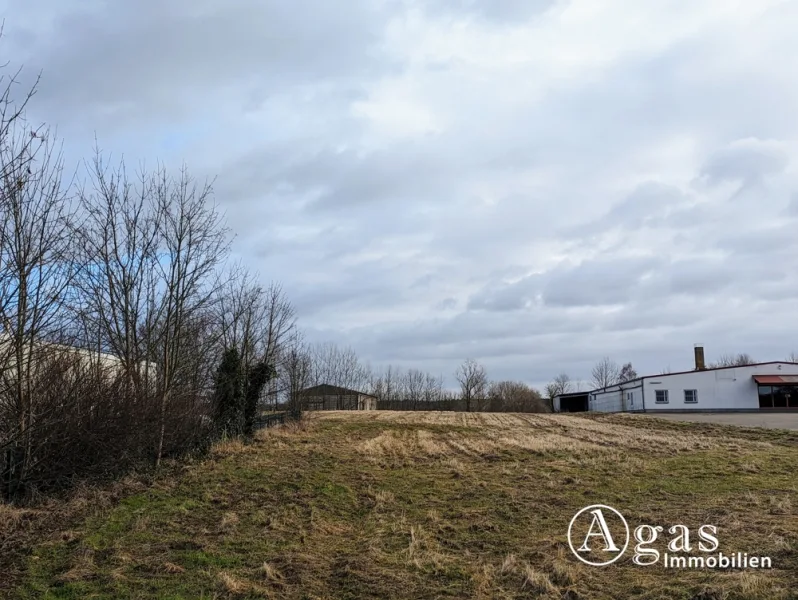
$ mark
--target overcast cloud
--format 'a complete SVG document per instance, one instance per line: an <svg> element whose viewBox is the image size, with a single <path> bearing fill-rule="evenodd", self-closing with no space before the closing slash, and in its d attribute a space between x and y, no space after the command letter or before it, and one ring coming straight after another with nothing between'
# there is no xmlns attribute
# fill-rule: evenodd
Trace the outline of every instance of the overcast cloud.
<svg viewBox="0 0 798 600"><path fill-rule="evenodd" d="M90 154L95 133L103 149L134 162L186 163L197 177L216 176L217 199L237 234L235 252L264 279L282 280L311 339L350 345L375 366L391 363L450 375L466 356L484 361L491 376L542 384L561 371L587 380L591 364L604 355L634 363L640 374L691 368L693 342L704 342L709 361L726 352L747 352L762 360L781 359L798 347L798 79L798 3L779 0L665 0L634 3L620 0L418 0L303 0L105 1L5 0L3 56L31 77L42 71L42 82L32 108L35 118L57 124L71 162Z"/></svg>

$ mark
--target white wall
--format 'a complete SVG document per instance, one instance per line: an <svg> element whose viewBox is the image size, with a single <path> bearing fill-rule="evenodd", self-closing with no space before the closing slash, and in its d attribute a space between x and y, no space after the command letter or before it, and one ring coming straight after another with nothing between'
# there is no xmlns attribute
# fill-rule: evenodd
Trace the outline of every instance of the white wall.
<svg viewBox="0 0 798 600"><path fill-rule="evenodd" d="M113 355L66 345L38 341L32 344L34 351L34 358L31 362L38 361L37 356L52 358L58 357L72 359L82 368L98 368L108 376L120 375L123 371L123 364L120 358ZM15 377L16 359L11 346L10 334L0 332L0 369L9 377ZM140 373L152 382L156 380L157 366L154 362L141 361L139 365ZM23 351L24 355L23 360L28 361L31 345L26 341ZM48 361L42 360L42 368L48 368Z"/></svg>
<svg viewBox="0 0 798 600"><path fill-rule="evenodd" d="M757 385L752 375L798 375L798 365L790 363L755 365L650 377L644 378L645 406L646 411L669 410L759 410L759 403ZM668 390L668 404L658 404L655 401L655 390ZM684 403L684 390L697 390L698 403Z"/></svg>
<svg viewBox="0 0 798 600"><path fill-rule="evenodd" d="M643 397L642 392L644 380L636 380L634 381L615 385L600 391L591 392L589 398L589 410L593 411L604 412L639 411L643 409Z"/></svg>

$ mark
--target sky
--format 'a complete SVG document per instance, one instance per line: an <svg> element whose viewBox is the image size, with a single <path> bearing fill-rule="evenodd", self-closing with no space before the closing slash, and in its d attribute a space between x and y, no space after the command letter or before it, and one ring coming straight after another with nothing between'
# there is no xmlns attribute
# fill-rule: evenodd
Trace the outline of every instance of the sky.
<svg viewBox="0 0 798 600"><path fill-rule="evenodd" d="M95 136L102 150L133 164L187 166L197 179L214 178L215 199L236 235L233 252L264 280L282 281L309 339L351 346L374 367L390 364L441 374L451 384L456 367L467 357L482 361L492 379L514 379L541 386L560 372L588 381L592 365L603 356L634 364L640 375L692 368L693 344L703 343L709 362L724 353L745 352L760 360L780 360L798 349L798 36L798 3L781 0L646 0L346 0L186 0L121 2L34 0L0 0L5 26L0 50L12 66L23 66L23 84L41 72L41 83L30 109L31 117L55 125L71 164L91 155Z"/></svg>

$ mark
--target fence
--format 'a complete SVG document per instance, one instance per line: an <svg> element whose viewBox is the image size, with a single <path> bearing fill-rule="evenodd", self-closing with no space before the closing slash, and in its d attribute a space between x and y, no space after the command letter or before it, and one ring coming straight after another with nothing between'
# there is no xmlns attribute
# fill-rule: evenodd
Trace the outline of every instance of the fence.
<svg viewBox="0 0 798 600"><path fill-rule="evenodd" d="M436 411L477 412L551 412L549 400L543 399L537 399L530 401L503 402L499 399L483 398L473 398L470 402L470 406L461 398L434 401L414 400L377 400L377 410L410 411Z"/></svg>
<svg viewBox="0 0 798 600"><path fill-rule="evenodd" d="M286 412L281 412L279 413L274 413L262 415L258 417L254 420L253 427L256 430L272 427L279 425L283 425L285 422L287 414Z"/></svg>

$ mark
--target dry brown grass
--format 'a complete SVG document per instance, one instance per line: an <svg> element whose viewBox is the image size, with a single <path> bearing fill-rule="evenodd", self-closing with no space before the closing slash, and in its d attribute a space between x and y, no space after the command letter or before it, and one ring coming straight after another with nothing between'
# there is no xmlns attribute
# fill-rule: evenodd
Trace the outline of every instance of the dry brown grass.
<svg viewBox="0 0 798 600"><path fill-rule="evenodd" d="M448 459L460 456L490 456L509 450L518 449L542 455L567 452L570 460L579 462L586 467L602 463L617 463L619 451L631 470L640 465L634 454L625 451L648 452L653 446L666 455L726 448L731 449L767 447L770 443L709 437L697 433L660 433L650 428L612 423L606 423L571 416L555 415L470 413L439 412L411 413L396 411L345 414L341 411L321 413L313 417L319 421L336 421L384 423L388 426L373 437L360 443L356 448L369 462L382 463L405 459L434 458ZM443 434L426 429L425 425L438 426L456 426L460 428ZM755 461L750 460L742 465L744 472L756 473L760 467ZM419 423L419 429L393 429L390 424Z"/></svg>
<svg viewBox="0 0 798 600"><path fill-rule="evenodd" d="M63 597L374 598L450 597L495 599L540 598L579 600L678 598L685 600L786 600L798 584L798 520L794 474L798 466L798 447L767 434L737 436L734 429L677 426L637 417L588 418L560 415L372 412L314 413L303 426L260 431L253 443L228 442L215 448L209 460L193 465L172 482L157 480L113 509L113 499L98 500L107 507L92 513L96 518L63 526L35 550L41 557L31 570L22 598L42 597L56 588ZM593 501L617 506L638 523L716 523L723 535L724 551L753 551L771 555L780 567L769 572L673 571L635 567L629 560L602 570L577 563L567 548L564 531L570 514ZM23 523L34 517L9 513L9 522Z"/></svg>
<svg viewBox="0 0 798 600"><path fill-rule="evenodd" d="M265 561L260 567L260 571L263 577L268 581L274 583L278 583L283 582L284 578L282 574L277 567Z"/></svg>

